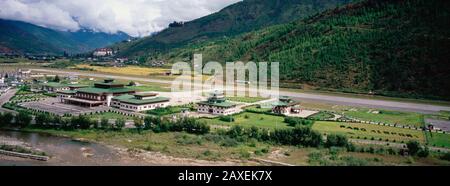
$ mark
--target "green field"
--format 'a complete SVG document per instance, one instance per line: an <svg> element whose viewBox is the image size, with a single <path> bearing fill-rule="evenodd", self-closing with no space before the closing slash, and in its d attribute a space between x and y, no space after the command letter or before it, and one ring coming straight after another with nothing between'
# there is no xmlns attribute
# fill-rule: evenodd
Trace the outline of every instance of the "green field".
<svg viewBox="0 0 450 186"><path fill-rule="evenodd" d="M334 115L330 113L326 112L320 112L318 113L317 113L308 117L309 119L318 120L323 120L327 119L334 118Z"/></svg>
<svg viewBox="0 0 450 186"><path fill-rule="evenodd" d="M387 139L392 142L406 142L412 140L416 140L422 142L426 142L422 131L400 128L369 124L351 123L336 122L332 122L316 121L312 128L322 133L327 134L340 134L345 135L351 138L368 139L380 140L384 141Z"/></svg>
<svg viewBox="0 0 450 186"><path fill-rule="evenodd" d="M351 117L362 120L366 121L385 122L383 123L394 124L407 125L417 127L422 127L424 124L424 116L423 114L408 112L402 112L382 110L376 110L377 111L381 112L377 114L372 112L368 109L358 109L355 111L345 111L344 114Z"/></svg>
<svg viewBox="0 0 450 186"><path fill-rule="evenodd" d="M258 127L271 129L280 128L287 128L291 127L289 126L285 123L284 122L284 117L271 115L253 113L247 112L243 112L243 113L233 116L235 120L234 122L225 122L218 119L220 118L210 119L202 119L200 120L205 121L209 124L212 125L219 125L228 126L239 125L245 127L249 127L254 126Z"/></svg>
<svg viewBox="0 0 450 186"><path fill-rule="evenodd" d="M257 97L226 97L227 100L235 102L252 103L258 102L260 101L267 100L267 98Z"/></svg>
<svg viewBox="0 0 450 186"><path fill-rule="evenodd" d="M128 117L121 114L114 113L110 112L105 112L105 113L89 115L90 118L95 119L93 118L98 119L106 118L109 119L123 119L130 120L134 118L132 117Z"/></svg>
<svg viewBox="0 0 450 186"><path fill-rule="evenodd" d="M450 148L450 134L432 133L432 135L430 135L430 132L426 132L426 136L429 144L433 146L440 147Z"/></svg>

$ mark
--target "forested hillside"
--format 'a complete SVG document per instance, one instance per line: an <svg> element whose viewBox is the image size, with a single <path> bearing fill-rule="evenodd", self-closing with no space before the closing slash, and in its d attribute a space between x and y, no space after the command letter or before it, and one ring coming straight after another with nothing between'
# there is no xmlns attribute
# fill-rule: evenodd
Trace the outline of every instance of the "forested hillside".
<svg viewBox="0 0 450 186"><path fill-rule="evenodd" d="M4 20L0 18L0 52L9 53L22 53L45 54L57 54L61 55L65 52L72 53L80 53L87 52L96 48L107 46L131 37L124 33L111 34L93 31L84 29L76 32L62 31L55 30L19 21Z"/></svg>
<svg viewBox="0 0 450 186"><path fill-rule="evenodd" d="M120 55L129 57L134 56L150 56L157 52L165 51L174 48L183 46L187 44L204 41L216 38L233 36L258 29L277 24L286 23L332 8L350 2L350 0L245 0L229 6L216 13L182 24L171 24L174 25L152 36L146 37L134 42L128 43L122 43L112 47L120 49Z"/></svg>
<svg viewBox="0 0 450 186"><path fill-rule="evenodd" d="M449 60L450 36L450 1L434 0L401 0L393 1L369 0L347 5L342 7L317 14L306 19L287 24L274 26L233 38L229 38L192 45L167 53L161 54L157 57L174 61L187 59L194 53L202 53L205 61L213 60L222 62L239 60L248 61L279 61L281 65L280 73L283 81L309 84L318 87L356 92L366 92L374 91L379 94L400 96L450 99L450 64Z"/></svg>

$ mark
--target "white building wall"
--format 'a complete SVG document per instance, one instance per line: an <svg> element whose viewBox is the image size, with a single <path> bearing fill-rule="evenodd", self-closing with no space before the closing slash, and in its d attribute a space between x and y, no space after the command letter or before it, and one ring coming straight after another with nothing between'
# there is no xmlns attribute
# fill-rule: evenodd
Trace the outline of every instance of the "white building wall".
<svg viewBox="0 0 450 186"><path fill-rule="evenodd" d="M124 110L136 112L140 112L144 111L151 110L158 108L163 108L168 106L169 104L169 102L165 102L157 103L142 105L136 105L124 103L119 102L121 101L114 100L111 102L111 106L117 108Z"/></svg>
<svg viewBox="0 0 450 186"><path fill-rule="evenodd" d="M200 113L208 113L215 115L230 115L236 113L236 109L235 107L227 108L211 106L204 105L200 105L199 107L198 105L197 111ZM210 113L210 109L212 109L212 112Z"/></svg>

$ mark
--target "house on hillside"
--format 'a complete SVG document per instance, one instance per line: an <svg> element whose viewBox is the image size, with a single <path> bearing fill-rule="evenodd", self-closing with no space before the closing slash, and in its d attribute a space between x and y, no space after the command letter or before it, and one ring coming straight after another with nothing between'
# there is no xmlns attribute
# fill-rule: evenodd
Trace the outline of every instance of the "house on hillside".
<svg viewBox="0 0 450 186"><path fill-rule="evenodd" d="M113 50L109 48L99 48L101 49L96 49L93 54L93 56L98 57L110 56L113 55Z"/></svg>

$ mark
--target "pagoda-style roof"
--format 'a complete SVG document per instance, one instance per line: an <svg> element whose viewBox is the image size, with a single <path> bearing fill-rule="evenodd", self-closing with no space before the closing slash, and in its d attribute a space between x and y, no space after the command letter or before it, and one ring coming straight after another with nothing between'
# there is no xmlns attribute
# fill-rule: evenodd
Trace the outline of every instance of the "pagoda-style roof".
<svg viewBox="0 0 450 186"><path fill-rule="evenodd" d="M123 84L114 82L114 79L105 79L104 82L95 83L94 86L96 88L122 88L126 85Z"/></svg>
<svg viewBox="0 0 450 186"><path fill-rule="evenodd" d="M200 102L197 104L202 105L204 105L220 107L225 108L235 107L237 104L234 103L227 100L226 99L223 93L224 92L215 91L210 94L210 96L207 101Z"/></svg>
<svg viewBox="0 0 450 186"><path fill-rule="evenodd" d="M155 97L147 99L139 99L138 96L134 95L121 95L123 96L118 96L113 98L113 100L117 100L121 102L136 105L143 105L157 103L166 102L170 101L170 99L165 97Z"/></svg>
<svg viewBox="0 0 450 186"><path fill-rule="evenodd" d="M135 91L131 89L127 88L101 88L92 87L88 88L81 88L77 90L77 92L93 94L103 95L104 94L111 94L128 93L134 93Z"/></svg>
<svg viewBox="0 0 450 186"><path fill-rule="evenodd" d="M295 106L300 104L300 102L294 101L289 97L285 96L281 96L278 101L273 102L272 105L272 106L279 107L288 107Z"/></svg>

